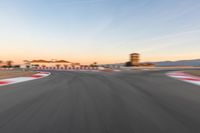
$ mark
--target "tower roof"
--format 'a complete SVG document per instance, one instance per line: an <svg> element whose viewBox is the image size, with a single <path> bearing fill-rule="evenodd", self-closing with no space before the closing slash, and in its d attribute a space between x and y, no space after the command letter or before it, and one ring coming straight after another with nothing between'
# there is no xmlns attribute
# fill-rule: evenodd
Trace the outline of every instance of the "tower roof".
<svg viewBox="0 0 200 133"><path fill-rule="evenodd" d="M130 55L141 55L138 53L133 53Z"/></svg>

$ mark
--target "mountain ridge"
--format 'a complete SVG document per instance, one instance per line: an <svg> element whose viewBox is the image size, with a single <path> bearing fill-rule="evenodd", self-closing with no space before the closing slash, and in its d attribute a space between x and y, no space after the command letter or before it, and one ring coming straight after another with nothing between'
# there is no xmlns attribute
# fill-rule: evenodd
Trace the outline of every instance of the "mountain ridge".
<svg viewBox="0 0 200 133"><path fill-rule="evenodd" d="M158 67L171 66L193 66L195 67L200 66L200 59L193 59L189 60L184 60L170 61L164 61L150 62L140 62L143 63L151 63L156 64L154 65ZM126 64L124 63L118 63L114 64L103 64L106 65L112 65L119 66L123 66Z"/></svg>
<svg viewBox="0 0 200 133"><path fill-rule="evenodd" d="M200 66L200 59L194 59L190 60L185 60L171 61L166 61L152 62L151 63L155 64L157 66Z"/></svg>

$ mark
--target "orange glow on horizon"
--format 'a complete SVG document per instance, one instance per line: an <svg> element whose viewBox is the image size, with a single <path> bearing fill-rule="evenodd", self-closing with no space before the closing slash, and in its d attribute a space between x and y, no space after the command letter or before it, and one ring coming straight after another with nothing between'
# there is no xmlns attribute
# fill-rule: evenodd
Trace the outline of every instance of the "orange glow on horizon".
<svg viewBox="0 0 200 133"><path fill-rule="evenodd" d="M89 59L85 58L68 58L59 57L61 58L37 58L30 58L32 57L27 58L17 57L15 58L11 56L8 56L0 59L2 61L6 61L11 60L15 63L13 64L23 64L23 61L26 60L36 60L41 59L46 60L50 60L54 59L59 60L65 60L76 63L80 63L84 65L88 65L94 63L92 62L97 62L99 64L109 64L120 63L124 63L128 61L129 61L129 55L122 57L122 59L112 58L94 58ZM167 61L173 61L182 60L199 59L194 57L200 57L200 56L190 55L191 56L186 55L172 56L171 57L163 56L156 57L150 56L146 56L141 54L141 59L140 57L141 62L150 62Z"/></svg>

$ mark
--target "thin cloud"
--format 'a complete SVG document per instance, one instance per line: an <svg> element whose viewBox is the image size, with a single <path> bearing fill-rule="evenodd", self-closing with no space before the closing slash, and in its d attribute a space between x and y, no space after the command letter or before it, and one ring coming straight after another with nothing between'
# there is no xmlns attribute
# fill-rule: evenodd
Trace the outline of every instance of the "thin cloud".
<svg viewBox="0 0 200 133"><path fill-rule="evenodd" d="M80 0L82 1L79 0L78 1L74 1L66 2L58 3L58 5L72 5L85 4L92 4L101 2L105 2L107 0Z"/></svg>
<svg viewBox="0 0 200 133"><path fill-rule="evenodd" d="M144 45L148 44L153 46L149 47L148 48L143 50L142 52L152 52L157 50L178 45L183 45L184 43L191 42L195 41L194 37L193 39L192 37L199 34L200 33L200 29L196 29L198 30L194 30L182 32L170 35L163 36L159 38L150 40L148 41L146 41L140 44L140 45ZM198 38L197 40L199 40Z"/></svg>

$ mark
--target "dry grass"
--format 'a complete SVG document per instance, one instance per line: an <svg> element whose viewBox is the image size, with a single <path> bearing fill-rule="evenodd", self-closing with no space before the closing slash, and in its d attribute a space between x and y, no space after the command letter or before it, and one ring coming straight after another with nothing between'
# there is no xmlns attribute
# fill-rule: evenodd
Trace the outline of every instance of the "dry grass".
<svg viewBox="0 0 200 133"><path fill-rule="evenodd" d="M30 76L36 73L36 72L29 71L15 70L0 70L0 79L12 78L17 77Z"/></svg>
<svg viewBox="0 0 200 133"><path fill-rule="evenodd" d="M198 76L200 76L200 70L186 70L188 71L184 71L186 72L193 75Z"/></svg>

